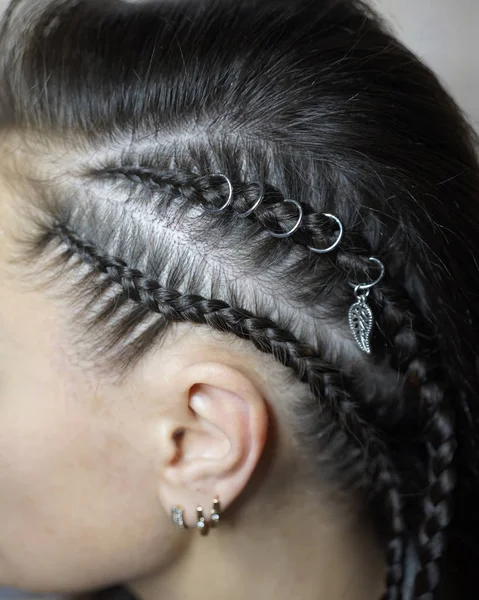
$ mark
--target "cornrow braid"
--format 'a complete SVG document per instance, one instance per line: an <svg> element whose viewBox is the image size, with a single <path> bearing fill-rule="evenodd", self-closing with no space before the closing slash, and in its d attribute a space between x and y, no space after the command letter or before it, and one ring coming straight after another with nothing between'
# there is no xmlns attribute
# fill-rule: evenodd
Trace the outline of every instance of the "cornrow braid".
<svg viewBox="0 0 479 600"><path fill-rule="evenodd" d="M162 196L170 198L181 198L190 204L213 208L219 208L224 202L226 185L224 176L215 175L202 176L186 171L160 171L138 166L118 166L88 172L92 176L100 178L124 178L136 184L141 184L157 190L161 190ZM255 219L265 230L279 234L288 233L297 222L298 217L297 210L294 205L285 203L285 198L280 190L267 184L234 182L234 201L230 208L238 215L247 214L247 218ZM303 213L302 225L287 238L296 244L308 247L326 247L332 245L337 238L337 228L334 222L305 203L300 203ZM258 200L258 194L263 197L255 210L250 212L251 209ZM367 260L362 263L367 266Z"/></svg>
<svg viewBox="0 0 479 600"><path fill-rule="evenodd" d="M285 366L292 369L300 381L308 385L315 399L321 398L321 414L330 417L330 422L337 424L329 431L328 446L334 439L334 444L342 449L353 442L358 449L353 454L354 464L368 448L370 479L376 482L376 501L386 516L390 531L384 532L387 539L387 589L382 600L400 600L404 573L404 563L406 532L400 489L400 478L385 448L370 425L359 416L356 404L348 391L349 383L346 377L320 359L311 347L301 342L292 334L279 326L271 319L257 317L247 310L234 308L222 300L207 299L198 295L182 294L175 290L162 288L158 282L148 278L139 270L130 268L124 260L100 253L94 245L84 240L64 224L58 224L49 230L41 244L45 247L51 242L59 240L65 248L66 258L77 257L99 274L106 275L111 282L120 286L129 299L164 317L169 322L190 322L209 326L220 331L232 333L242 339L249 340L260 351L272 355Z"/></svg>
<svg viewBox="0 0 479 600"><path fill-rule="evenodd" d="M335 250L333 260L337 268L344 273L344 280L361 282L364 277L369 277L371 269L371 250L364 247L363 240L352 231L347 232L348 241L340 251L337 245L343 235L342 228L338 238L338 226L336 218L326 213L319 213L304 202L286 202L284 194L278 189L264 182L260 183L231 182L223 175L200 175L187 171L159 171L139 166L113 166L88 172L90 176L101 178L124 178L134 183L147 186L151 189L161 191L162 198L171 200L178 198L184 200L187 205L196 205L221 212L225 205L238 215L253 219L265 230L276 236L283 236L293 244L300 245L314 252L314 250L330 254L329 250ZM225 182L231 185L230 191L234 190L232 203L224 205L225 191L227 186ZM302 213L298 222L298 207ZM346 247L352 248L347 252Z"/></svg>

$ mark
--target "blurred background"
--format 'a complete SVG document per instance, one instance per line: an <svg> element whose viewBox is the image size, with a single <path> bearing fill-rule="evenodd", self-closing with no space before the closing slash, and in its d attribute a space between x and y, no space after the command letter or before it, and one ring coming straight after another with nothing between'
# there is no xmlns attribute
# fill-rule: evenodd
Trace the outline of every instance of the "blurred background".
<svg viewBox="0 0 479 600"><path fill-rule="evenodd" d="M403 42L431 66L462 107L479 132L479 45L479 0L368 0L385 15ZM0 589L0 600L17 600L27 597L23 594ZM0 0L0 15L5 9L10 0ZM33 3L37 0L28 0Z"/></svg>
<svg viewBox="0 0 479 600"><path fill-rule="evenodd" d="M388 19L402 41L431 66L442 81L449 89L466 112L479 132L479 55L479 0L369 0L371 4L377 7Z"/></svg>

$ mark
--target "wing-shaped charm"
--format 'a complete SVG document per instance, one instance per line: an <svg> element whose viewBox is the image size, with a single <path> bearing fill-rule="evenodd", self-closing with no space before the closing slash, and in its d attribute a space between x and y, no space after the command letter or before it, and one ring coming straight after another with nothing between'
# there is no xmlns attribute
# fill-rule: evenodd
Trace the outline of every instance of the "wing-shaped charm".
<svg viewBox="0 0 479 600"><path fill-rule="evenodd" d="M366 302L366 297L358 297L358 301L352 305L349 311L349 324L355 340L360 349L367 354L371 354L370 343L374 318L370 308Z"/></svg>

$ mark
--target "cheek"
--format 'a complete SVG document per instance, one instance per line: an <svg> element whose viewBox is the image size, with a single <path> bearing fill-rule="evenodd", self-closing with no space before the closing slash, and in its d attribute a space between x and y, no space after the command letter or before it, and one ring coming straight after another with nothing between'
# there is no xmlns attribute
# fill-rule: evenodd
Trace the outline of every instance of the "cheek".
<svg viewBox="0 0 479 600"><path fill-rule="evenodd" d="M133 578L152 566L146 562L168 544L168 529L162 529L163 518L156 500L154 476L147 462L124 438L118 437L108 426L72 408L68 409L64 407L53 416L53 410L34 410L24 419L8 410L0 428L0 463L1 481L0 506L0 583L41 592L91 589L119 582L126 576ZM55 406L61 405L61 397L55 396Z"/></svg>
<svg viewBox="0 0 479 600"><path fill-rule="evenodd" d="M168 546L169 524L165 523L156 499L156 484L153 468L146 459L152 453L138 445L140 424L131 419L126 424L116 422L113 410L110 415L98 410L98 406L121 404L121 397L99 398L97 384L68 362L67 353L62 351L60 337L53 332L52 322L36 322L34 337L22 323L34 323L33 315L27 318L27 306L18 311L18 320L13 320L16 308L11 306L9 324L2 333L10 329L8 350L2 343L0 399L0 585L23 588L38 592L67 592L101 587L143 574L143 570L152 568L151 559L159 560L158 552Z"/></svg>

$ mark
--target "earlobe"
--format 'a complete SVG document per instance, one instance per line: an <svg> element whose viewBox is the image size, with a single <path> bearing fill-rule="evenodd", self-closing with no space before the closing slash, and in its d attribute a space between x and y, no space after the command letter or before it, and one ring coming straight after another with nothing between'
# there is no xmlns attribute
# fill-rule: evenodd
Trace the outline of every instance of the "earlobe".
<svg viewBox="0 0 479 600"><path fill-rule="evenodd" d="M172 506L179 504L186 507L184 520L188 523L196 519L196 508L219 497L223 511L231 504L246 486L262 454L268 431L268 417L265 400L256 385L239 371L231 367L216 363L199 363L184 369L175 383L176 390L181 389L181 400L188 410L178 412L187 416L184 423L171 428L171 432L181 430L183 434L170 441L175 447L175 451L165 454L171 458L164 466L161 496L166 511L170 511Z"/></svg>

